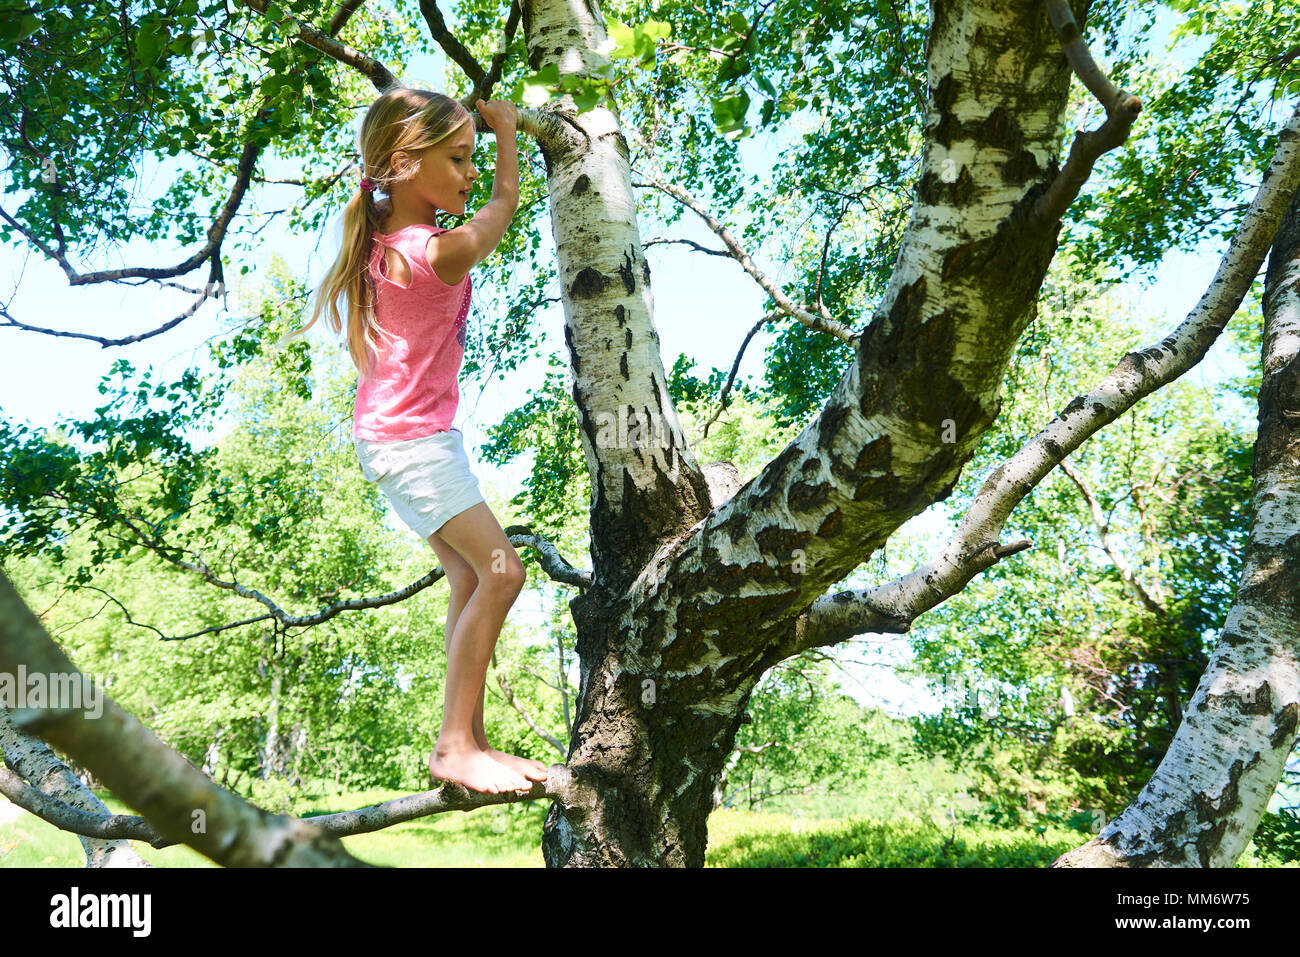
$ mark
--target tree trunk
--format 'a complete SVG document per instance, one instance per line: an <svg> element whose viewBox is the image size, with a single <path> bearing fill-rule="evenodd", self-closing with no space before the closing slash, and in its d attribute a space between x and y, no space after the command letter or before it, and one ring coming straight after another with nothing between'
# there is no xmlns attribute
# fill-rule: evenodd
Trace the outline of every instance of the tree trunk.
<svg viewBox="0 0 1300 957"><path fill-rule="evenodd" d="M1266 272L1259 422L1253 465L1253 509L1250 536L1235 599L1217 646L1163 760L1136 800L1089 843L1058 858L1055 867L1232 866L1253 836L1295 743L1300 702L1300 196L1297 192L1276 237Z"/></svg>
<svg viewBox="0 0 1300 957"><path fill-rule="evenodd" d="M753 687L771 666L795 653L801 637L795 623L814 601L869 557L904 522L948 493L1000 408L999 390L1012 349L1028 321L1061 225L1035 215L1035 202L1056 175L1070 71L1040 1L986 2L937 2L928 52L931 88L925 155L913 213L889 288L840 384L820 417L757 477L723 502L711 501L709 482L686 444L667 392L630 183L627 145L610 101L576 116L569 96L553 108L570 116L539 140L546 166L574 389L591 482L592 587L572 601L581 676L564 799L551 806L542 843L549 866L702 866L715 788ZM522 8L531 69L555 63L564 74L602 66L603 21L594 1L532 0Z"/></svg>
<svg viewBox="0 0 1300 957"><path fill-rule="evenodd" d="M282 693L283 667L282 657L277 654L272 639L269 664L271 681L267 718L268 727L265 739L261 764L261 776L265 780L275 777L282 777L284 773L283 748L280 732L280 710Z"/></svg>

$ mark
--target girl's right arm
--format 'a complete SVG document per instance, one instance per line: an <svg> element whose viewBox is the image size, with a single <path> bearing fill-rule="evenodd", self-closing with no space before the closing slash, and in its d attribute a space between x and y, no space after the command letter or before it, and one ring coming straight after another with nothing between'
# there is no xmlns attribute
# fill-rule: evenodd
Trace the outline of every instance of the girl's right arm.
<svg viewBox="0 0 1300 957"><path fill-rule="evenodd" d="M478 100L479 111L496 135L497 161L494 174L492 199L481 207L469 221L460 226L432 238L428 246L430 266L440 275L462 277L491 253L500 242L517 209L519 196L518 154L516 140L517 109L512 102L496 100L485 103Z"/></svg>

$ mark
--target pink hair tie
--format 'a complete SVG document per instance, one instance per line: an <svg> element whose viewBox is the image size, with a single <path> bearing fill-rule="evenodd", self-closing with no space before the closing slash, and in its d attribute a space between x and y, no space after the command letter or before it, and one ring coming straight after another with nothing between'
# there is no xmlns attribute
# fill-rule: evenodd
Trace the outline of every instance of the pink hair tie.
<svg viewBox="0 0 1300 957"><path fill-rule="evenodd" d="M375 185L367 178L363 176L360 182L360 189L370 192L375 189Z"/></svg>

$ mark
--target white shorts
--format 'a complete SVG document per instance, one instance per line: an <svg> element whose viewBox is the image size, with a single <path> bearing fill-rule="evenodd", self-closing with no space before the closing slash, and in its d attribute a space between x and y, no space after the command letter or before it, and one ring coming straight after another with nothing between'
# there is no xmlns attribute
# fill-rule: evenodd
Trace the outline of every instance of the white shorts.
<svg viewBox="0 0 1300 957"><path fill-rule="evenodd" d="M401 520L419 537L426 540L449 520L484 499L464 449L461 430L453 429L414 439L394 441L370 441L354 437L354 444L363 476L383 491Z"/></svg>

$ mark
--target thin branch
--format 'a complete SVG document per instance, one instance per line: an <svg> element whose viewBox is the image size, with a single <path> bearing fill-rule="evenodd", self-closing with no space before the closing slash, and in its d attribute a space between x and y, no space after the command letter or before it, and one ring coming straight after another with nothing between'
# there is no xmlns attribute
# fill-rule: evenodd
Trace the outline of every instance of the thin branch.
<svg viewBox="0 0 1300 957"><path fill-rule="evenodd" d="M711 417L704 423L697 437L697 442L707 437L708 429L713 423L728 406L728 397L738 370L738 368L748 344L763 325L784 315L784 313L769 313L756 322L743 341L734 360L726 382L720 394L718 406Z"/></svg>
<svg viewBox="0 0 1300 957"><path fill-rule="evenodd" d="M171 564L197 574L212 585L258 602L268 609L268 614L210 628L168 640L181 640L274 619L281 628L309 627L323 623L343 612L369 609L402 602L445 576L442 566L437 566L419 579L397 590L376 596L341 600L307 615L291 615L271 598L238 582L232 562L229 580L218 577L197 554L192 562L178 557L176 547L165 545L155 534L150 534L136 523L151 524L135 516L121 518L122 523L136 536L138 543ZM511 526L505 530L512 545L530 547L536 551L538 564L553 580L583 588L591 586L591 573L577 569L565 560L553 543L541 536L534 534L528 526Z"/></svg>
<svg viewBox="0 0 1300 957"><path fill-rule="evenodd" d="M307 23L292 16L285 16L278 19L277 23L288 36L294 37L333 59L352 67L368 78L377 90L382 93L401 86L400 81L382 62L360 51ZM267 0L237 0L244 6L265 17L269 17ZM340 28L347 19L336 15Z"/></svg>
<svg viewBox="0 0 1300 957"><path fill-rule="evenodd" d="M1088 507L1090 514L1097 529L1103 548L1122 578L1134 591L1144 607L1150 612L1167 618L1168 610L1164 604L1150 594L1137 578L1132 567L1114 542L1114 537L1110 530L1110 523L1102 514L1098 501L1082 478L1068 461L1063 459L1059 467L1076 486Z"/></svg>
<svg viewBox="0 0 1300 957"><path fill-rule="evenodd" d="M509 48L521 19L522 10L519 0L512 0L501 45L494 54L486 74L481 83L476 83L468 99L472 98L471 105L480 98L488 99L492 90L500 80L504 65L509 55Z"/></svg>
<svg viewBox="0 0 1300 957"><path fill-rule="evenodd" d="M855 348L861 336L833 318L822 306L822 315L815 315L789 300L775 283L755 265L749 256L726 227L710 214L704 206L682 187L668 182L658 175L650 174L647 182L632 182L633 187L653 187L673 197L696 213L723 242L730 254L773 300L777 307L809 328L835 336ZM635 129L629 127L623 132L639 143L653 163L653 153Z"/></svg>
<svg viewBox="0 0 1300 957"><path fill-rule="evenodd" d="M219 257L220 245L248 187L261 147L252 141L245 144L237 169L236 181L221 212L207 232L208 241L201 248L179 264L168 267L128 267L78 274L60 250L51 248L36 237L4 209L0 207L0 216L49 258L58 263L67 276L70 286L117 281L130 278L165 279L189 273L206 261Z"/></svg>
<svg viewBox="0 0 1300 957"><path fill-rule="evenodd" d="M529 713L515 697L504 674L498 671L497 682L506 700L520 715L531 730L558 751L562 759L567 755L567 750L562 743L539 726Z"/></svg>
<svg viewBox="0 0 1300 957"><path fill-rule="evenodd" d="M1143 107L1138 97L1116 87L1094 61L1066 0L1046 0L1047 13L1072 69L1106 111L1107 119L1099 129L1076 133L1067 162L1034 206L1032 215L1040 221L1052 221L1060 218L1078 195L1100 155L1121 146L1128 138L1133 124Z"/></svg>
<svg viewBox="0 0 1300 957"><path fill-rule="evenodd" d="M662 244L683 244L688 245L701 252L711 255L732 258L732 253L727 250L719 250L710 248L689 239L675 239L657 238L648 240L642 242L642 247L646 248L653 245Z"/></svg>
<svg viewBox="0 0 1300 957"><path fill-rule="evenodd" d="M225 299L226 291L221 269L221 257L218 249L211 258L210 277L204 288L197 291L197 297L190 307L162 325L149 331L119 338L108 338L85 333L54 329L25 323L14 318L8 309L8 304L0 307L0 328L10 328L52 336L82 339L96 342L103 348L126 346L163 334L195 314L207 299ZM174 283L164 283L179 288L186 288Z"/></svg>

